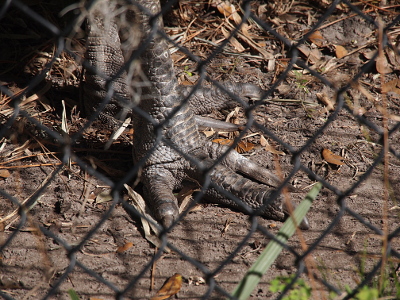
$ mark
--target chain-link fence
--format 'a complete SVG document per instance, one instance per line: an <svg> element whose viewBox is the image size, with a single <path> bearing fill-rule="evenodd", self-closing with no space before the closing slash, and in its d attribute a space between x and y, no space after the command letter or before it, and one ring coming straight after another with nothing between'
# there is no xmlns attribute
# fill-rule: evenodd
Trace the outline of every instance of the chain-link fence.
<svg viewBox="0 0 400 300"><path fill-rule="evenodd" d="M221 110L219 104L207 112L209 119L197 119L202 145L188 134L189 143L202 147L208 143L227 144L250 159L242 169L243 178L261 185L253 170L245 171L251 160L284 182L267 199L289 198L299 202L317 181L325 186L308 214L311 229L297 232L250 298L305 299L295 294L307 289L313 299L349 299L354 297L381 296L391 300L400 297L398 270L400 255L398 210L400 167L399 131L400 121L400 15L396 1L369 2L333 1L309 2L285 1L267 2L251 1L167 2L162 9L166 34L160 29L155 33L138 26L138 15L148 12L147 1L120 1L108 10L92 15L97 1L62 1L58 2L9 0L2 4L0 11L1 53L1 86L0 235L0 295L6 299L72 299L75 291L81 299L144 299L153 296L165 280L178 272L184 279L179 295L181 299L229 299L234 288L283 223L258 216L261 212L240 204L232 193L222 191L233 211L223 206L196 205L204 193L199 185L184 181L175 194L183 208L188 199L195 199L167 232L158 227L159 239L148 235L143 214L130 198L140 198L127 184L146 195L146 162L156 150L153 144L171 147L204 174L204 178L192 177L192 181L202 181L205 187L219 187L209 182L217 177L211 170L217 166L202 170L196 155L190 155L168 136L142 137L138 126L154 125L154 131L164 133L169 121L189 132L188 120L176 123L181 107L167 107L169 120L160 126L149 116L151 108L138 104L146 95L149 77L174 73L163 65L157 70L150 61L140 67L140 60L152 58L156 48L146 34L157 34L156 42L167 40L176 74L170 81L179 80L183 106L203 86L210 97L221 97L230 103ZM97 21L109 36L94 35L104 52L87 61L87 27ZM211 100L204 96L202 103L193 102L191 108L203 113ZM126 90L119 90L122 76L133 78ZM98 106L87 100L92 92L104 102ZM132 161L131 147L147 150ZM106 21L118 21L118 31L108 31ZM219 129L222 123L207 123L211 120L227 120L231 126ZM129 120L138 115L146 121L133 126ZM156 175L155 189L162 189L164 183ZM98 86L89 84L89 76L95 76ZM110 117L118 105L119 120ZM277 287L276 279L286 288L282 293ZM148 18L154 29L158 26L154 18ZM223 177L221 186L229 190L229 185ZM119 54L106 49L115 47L121 50ZM254 86L261 87L254 99ZM282 185L292 186L290 194ZM242 87L249 87L252 92L243 92ZM178 169L186 166L181 158ZM255 84L241 86L240 81ZM216 159L220 164L225 155Z"/></svg>

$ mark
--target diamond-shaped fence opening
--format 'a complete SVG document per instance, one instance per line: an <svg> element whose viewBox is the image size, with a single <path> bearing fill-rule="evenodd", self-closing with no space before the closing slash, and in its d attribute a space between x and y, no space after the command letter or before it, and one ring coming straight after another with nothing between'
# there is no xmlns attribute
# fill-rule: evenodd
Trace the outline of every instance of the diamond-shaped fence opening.
<svg viewBox="0 0 400 300"><path fill-rule="evenodd" d="M163 2L160 13L157 1L24 1L10 0L0 5L1 60L0 137L0 295L6 299L75 299L75 293L79 299L145 299L153 297L168 278L175 278L179 299L229 299L243 276L282 227L283 221L280 201L298 204L318 181L323 188L307 215L310 229L298 231L260 281L250 298L321 299L348 299L355 296L394 299L400 294L398 275L399 258L400 110L400 19L397 1L370 2L334 1L307 2L289 1L178 1ZM171 291L155 300L176 294ZM168 199L177 199L177 205L170 203Z"/></svg>

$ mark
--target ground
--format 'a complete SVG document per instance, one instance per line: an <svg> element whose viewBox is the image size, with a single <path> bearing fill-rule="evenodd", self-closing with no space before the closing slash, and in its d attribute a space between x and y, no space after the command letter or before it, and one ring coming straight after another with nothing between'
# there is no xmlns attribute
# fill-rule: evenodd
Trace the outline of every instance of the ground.
<svg viewBox="0 0 400 300"><path fill-rule="evenodd" d="M282 42L249 21L247 31L230 43L208 64L207 73L219 81L252 82L268 90L278 80L266 103L257 107L253 114L256 121L284 142L279 143L254 125L246 135L243 153L278 174L289 174L293 167L293 153L302 149L299 157L302 164L326 180L329 185L322 190L309 211L310 230L298 232L288 244L301 254L308 247L314 248L305 263L313 275L301 275L313 289L313 299L329 299L329 291L319 280L324 280L341 291L357 286L382 257L382 238L369 224L382 231L392 232L399 228L398 203L400 199L400 135L397 128L385 139L381 139L386 120L389 130L398 126L400 113L399 55L389 48L383 49L377 61L354 81L350 82L379 47L381 40L375 27L344 5L338 5L335 10L295 54L330 82L329 86L297 65L280 81L281 76L288 64L290 51ZM203 270L218 270L214 278L216 283L230 293L270 240L259 230L255 231L234 256L229 257L249 232L251 225L245 214L211 204L199 206L168 234L169 241L176 249L161 256L155 263L151 261L158 249L144 238L142 223L118 204L103 223L99 223L113 204L98 195L109 188L108 180L117 180L127 172L132 164L130 144L133 132L129 129L106 151L102 149L111 132L100 124L91 126L73 147L76 157L94 167L108 179L100 180L72 161L52 176L62 160L56 140L41 128L19 115L5 134L1 128L0 165L1 194L0 199L0 245L4 245L1 255L0 288L2 293L16 299L40 299L58 282L70 265L74 269L61 283L56 294L50 299L71 299L67 291L73 288L81 299L115 299L115 292L99 278L84 272L85 267L121 290L132 283L125 297L132 299L148 299L175 273L182 274L184 280L178 295L179 299L197 299L206 294L210 286L197 280L205 278ZM66 102L70 137L87 121L78 106L80 62L64 52L43 81L24 98L21 107L48 128L61 133L62 99ZM166 18L166 31L196 55L204 59L212 52L212 44L220 43L233 21L214 5L194 5L189 1L182 1ZM17 10L9 10L4 18L9 22L0 29L10 35L9 49L21 47L28 53L17 59L18 52L1 52L6 62L0 80L14 94L21 92L50 57L55 46L51 40L42 35L27 49L22 46L32 40L11 36L9 31L23 15ZM251 3L253 12L287 39L297 41L312 27L328 8L324 0L318 5L285 0L286 6ZM296 272L295 256L285 249L249 298L266 299L274 295L269 290L269 282L279 276L287 276ZM172 53L179 79L184 84L193 84L198 78L196 64L186 58L182 51ZM357 6L374 21L388 25L396 17L390 2L385 9L366 4ZM289 196L296 202L301 201L316 181L301 169L293 178L292 183L298 190ZM49 180L23 224L18 214L12 215L17 205L37 192ZM76 259L68 256L64 243L73 246L82 242L93 227L97 229L76 255ZM2 93L0 107L4 123L11 118L10 95ZM283 223L258 218L259 224L275 234ZM398 36L398 22L388 29L389 43L395 47ZM373 164L383 151L382 142L389 144L391 151L384 163ZM75 53L82 53L83 37L77 37L72 44ZM246 122L243 110L239 109L231 116L231 121ZM231 111L216 111L210 116L223 120ZM400 250L400 239L396 235L391 241L391 249ZM206 131L210 139L234 137ZM38 13L49 12L48 7L31 5ZM58 241L40 232L39 227L59 237ZM399 261L392 257L387 264L395 270ZM337 96L336 90L344 87L343 102ZM221 299L222 295L214 290L208 298ZM325 156L324 148L341 157ZM333 117L333 121L320 133L320 128ZM30 34L38 32L35 24L29 29ZM338 205L339 193L347 193ZM359 216L354 215L340 209L348 208ZM388 277L392 285L399 279ZM348 109L343 108L336 112L338 105L345 105ZM325 235L331 223L333 228Z"/></svg>

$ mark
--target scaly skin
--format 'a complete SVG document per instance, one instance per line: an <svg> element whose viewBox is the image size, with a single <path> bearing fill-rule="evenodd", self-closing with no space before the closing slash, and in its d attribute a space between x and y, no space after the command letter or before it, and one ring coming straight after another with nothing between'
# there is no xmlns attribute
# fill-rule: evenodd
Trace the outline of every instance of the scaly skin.
<svg viewBox="0 0 400 300"><path fill-rule="evenodd" d="M246 158L232 151L217 165L213 167L215 160L228 151L228 147L212 143L199 134L197 125L194 115L206 113L215 108L230 107L236 103L215 87L197 89L186 105L181 102L190 94L190 88L179 86L175 75L173 63L169 53L167 41L150 28L150 17L145 13L137 13L136 17L143 33L143 40L151 36L151 42L141 56L142 71L146 78L141 88L141 100L138 107L148 114L153 122L141 116L135 116L135 132L133 152L134 161L137 162L146 156L153 149L142 170L141 180L144 186L144 199L153 210L156 218L165 226L169 227L178 216L178 206L173 191L182 187L182 181L187 180L203 183L205 173L167 144L172 143L173 147L200 163L204 167L213 169L208 173L212 182L240 199L252 209L257 209L263 206L262 215L267 218L282 221L285 217L280 196L271 202L271 187L276 187L279 183L273 174ZM112 24L106 28L99 19L92 18L101 32L96 32L89 27L88 61L108 77L114 77L125 62L117 39L118 31L115 21L110 20ZM105 85L99 76L89 74L85 77L91 90L86 89L88 107L94 107L105 95ZM225 87L241 97L257 97L262 92L259 88L250 84L225 83ZM244 209L234 201L226 198L210 187L206 195L214 202L221 203L242 210ZM119 96L124 99L128 98L128 85L125 71L119 75L114 86ZM139 4L153 17L161 10L159 1L149 0L138 0ZM163 23L161 17L153 20L159 30L163 30ZM106 114L112 114L117 110L112 98L111 110L106 107ZM92 10L92 15L101 15L101 11ZM111 7L108 11L116 11ZM264 207L267 200L269 205Z"/></svg>

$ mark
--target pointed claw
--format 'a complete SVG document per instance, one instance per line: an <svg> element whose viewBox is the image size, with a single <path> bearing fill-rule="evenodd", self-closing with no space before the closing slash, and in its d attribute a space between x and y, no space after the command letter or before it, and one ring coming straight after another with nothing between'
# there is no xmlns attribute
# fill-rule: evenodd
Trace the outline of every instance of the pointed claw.
<svg viewBox="0 0 400 300"><path fill-rule="evenodd" d="M195 118L199 130L203 130L211 128L218 131L226 131L231 132L240 130L244 127L239 125L222 121L221 121L207 117L199 116L196 115Z"/></svg>
<svg viewBox="0 0 400 300"><path fill-rule="evenodd" d="M307 217L304 217L303 219L298 226L301 230L308 230L310 229L310 225ZM288 206L285 201L283 204L283 210L286 216L287 215L289 218L290 214L290 209L289 211ZM291 210L294 211L296 207L294 204L291 204L292 208Z"/></svg>
<svg viewBox="0 0 400 300"><path fill-rule="evenodd" d="M179 212L179 211L175 203L167 202L163 203L163 204L156 206L155 211L157 221L158 220L159 220L163 227L166 228L170 227L175 220L177 219Z"/></svg>
<svg viewBox="0 0 400 300"><path fill-rule="evenodd" d="M300 224L299 223L299 228L302 230L308 230L310 229L310 225L308 220L307 217L304 217L304 218Z"/></svg>

